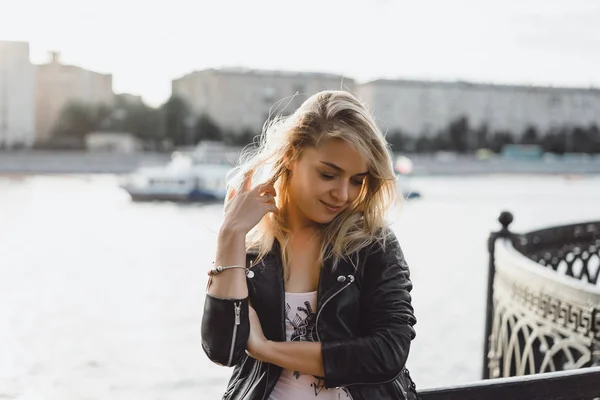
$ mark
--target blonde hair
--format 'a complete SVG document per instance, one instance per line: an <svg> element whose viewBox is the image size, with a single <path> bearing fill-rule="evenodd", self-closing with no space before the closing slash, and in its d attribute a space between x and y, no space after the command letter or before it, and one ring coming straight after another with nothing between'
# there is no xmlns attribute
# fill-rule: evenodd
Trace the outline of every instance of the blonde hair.
<svg viewBox="0 0 600 400"><path fill-rule="evenodd" d="M319 260L319 264L332 257L334 268L341 259L346 258L358 266L358 251L375 242L385 244L386 212L396 201L396 180L388 144L371 115L355 96L345 91L322 91L310 97L289 117L280 117L266 124L257 147L244 151L228 185L228 196L231 190L238 191L245 177L252 175L259 178L259 183L268 182L273 183L277 192L276 203L281 212L277 214L269 213L247 236L247 251L257 253L259 261L272 249L275 239L280 242L284 271L288 270L287 266L290 232L286 223L286 209L290 201L288 187L290 176L289 165L302 155L302 150L308 147L316 147L322 142L333 139L345 141L367 160L369 171L357 198L348 208L338 215L322 229L323 239Z"/></svg>

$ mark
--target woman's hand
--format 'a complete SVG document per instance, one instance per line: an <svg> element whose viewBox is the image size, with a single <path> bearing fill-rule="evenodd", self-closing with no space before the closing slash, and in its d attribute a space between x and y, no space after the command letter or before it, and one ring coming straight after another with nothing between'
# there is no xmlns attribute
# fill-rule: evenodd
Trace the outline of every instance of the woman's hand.
<svg viewBox="0 0 600 400"><path fill-rule="evenodd" d="M277 365L285 369L294 370L307 375L312 375L320 377L324 376L324 369L320 342L306 342L300 341L282 342L272 341L265 338L258 316L253 308L249 306L249 315L250 331L246 347L246 353L251 357L257 360Z"/></svg>
<svg viewBox="0 0 600 400"><path fill-rule="evenodd" d="M269 341L265 338L260 321L257 314L253 308L249 306L249 312L250 332L246 347L247 353L251 357L261 361L265 361L265 356Z"/></svg>
<svg viewBox="0 0 600 400"><path fill-rule="evenodd" d="M279 211L275 204L274 198L276 194L274 187L270 184L263 184L259 185L253 189L251 188L253 172L250 172L244 181L240 191L236 193L233 189L226 202L224 208L225 218L223 224L224 227L232 229L245 235L269 212L279 213Z"/></svg>

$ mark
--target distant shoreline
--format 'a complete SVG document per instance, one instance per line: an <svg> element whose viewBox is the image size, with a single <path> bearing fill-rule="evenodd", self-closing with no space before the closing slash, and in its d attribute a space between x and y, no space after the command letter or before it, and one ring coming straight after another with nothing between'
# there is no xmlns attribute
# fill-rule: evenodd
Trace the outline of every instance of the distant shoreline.
<svg viewBox="0 0 600 400"><path fill-rule="evenodd" d="M169 162L171 155L167 153L132 153L134 154L65 151L57 152L38 151L8 152L0 152L0 175L51 175L128 174L143 166L160 166ZM499 158L480 160L472 156L454 156L444 159L430 155L417 155L409 155L413 163L413 170L410 176L440 176L496 174L571 175L591 175L600 174L600 157L580 158L559 158L547 160L519 160Z"/></svg>

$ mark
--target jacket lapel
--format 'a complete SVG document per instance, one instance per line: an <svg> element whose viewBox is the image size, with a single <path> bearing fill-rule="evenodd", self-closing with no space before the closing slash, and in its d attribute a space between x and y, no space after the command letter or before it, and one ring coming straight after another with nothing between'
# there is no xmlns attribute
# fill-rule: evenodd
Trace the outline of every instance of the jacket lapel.
<svg viewBox="0 0 600 400"><path fill-rule="evenodd" d="M247 277L247 281L250 293L250 300L258 315L262 316L261 321L263 331L267 339L277 341L285 341L284 305L285 299L283 276L283 272L282 268L278 242L276 241L271 251L258 264L253 265L251 269L254 273L252 278Z"/></svg>

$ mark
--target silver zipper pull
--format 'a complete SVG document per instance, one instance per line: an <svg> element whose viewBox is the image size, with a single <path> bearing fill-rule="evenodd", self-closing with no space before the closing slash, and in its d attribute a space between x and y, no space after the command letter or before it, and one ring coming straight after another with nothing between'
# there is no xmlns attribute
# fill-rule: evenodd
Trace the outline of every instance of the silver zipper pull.
<svg viewBox="0 0 600 400"><path fill-rule="evenodd" d="M235 313L235 325L240 325L240 319L241 307L241 303L234 303Z"/></svg>

